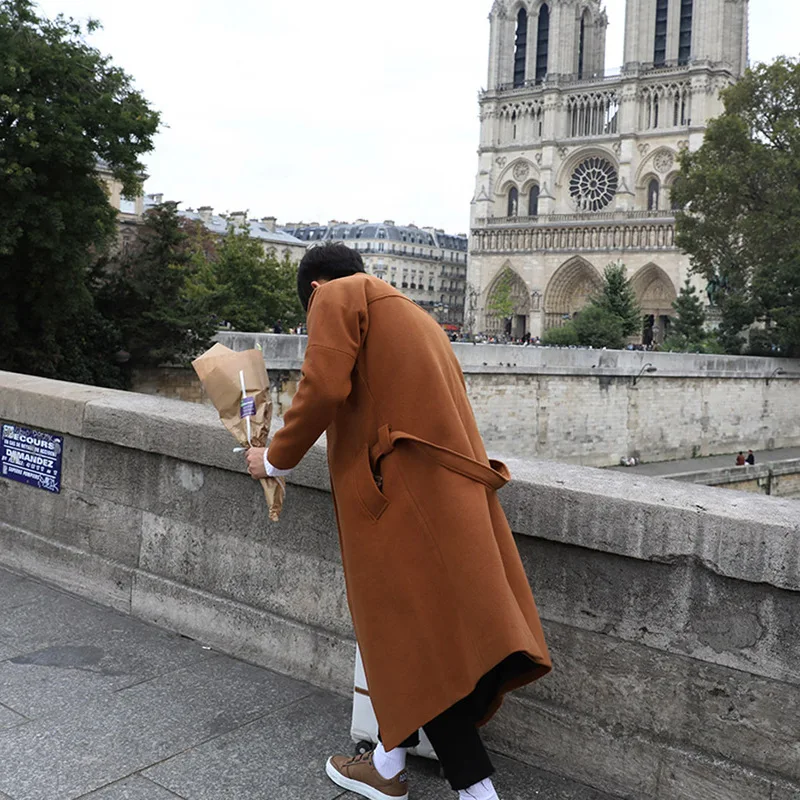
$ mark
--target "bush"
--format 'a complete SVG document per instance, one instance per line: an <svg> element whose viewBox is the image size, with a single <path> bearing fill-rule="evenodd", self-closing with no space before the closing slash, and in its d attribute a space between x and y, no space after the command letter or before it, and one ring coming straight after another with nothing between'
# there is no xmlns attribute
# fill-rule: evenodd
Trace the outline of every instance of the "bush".
<svg viewBox="0 0 800 800"><path fill-rule="evenodd" d="M569 322L561 327L552 328L545 332L542 338L542 344L554 346L578 346L578 335L572 322Z"/></svg>
<svg viewBox="0 0 800 800"><path fill-rule="evenodd" d="M623 320L617 315L597 305L589 305L572 322L580 345L595 348L622 349L625 343L623 332Z"/></svg>

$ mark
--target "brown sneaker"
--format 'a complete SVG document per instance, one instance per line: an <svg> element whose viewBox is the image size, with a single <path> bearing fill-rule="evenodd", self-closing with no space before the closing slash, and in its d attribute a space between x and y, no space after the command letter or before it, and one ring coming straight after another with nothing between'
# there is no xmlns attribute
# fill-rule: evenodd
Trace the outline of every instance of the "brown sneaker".
<svg viewBox="0 0 800 800"><path fill-rule="evenodd" d="M383 778L373 765L373 750L351 758L344 756L332 756L326 764L326 772L329 778L340 787L371 800L408 800L408 782L407 773L405 769L389 780Z"/></svg>

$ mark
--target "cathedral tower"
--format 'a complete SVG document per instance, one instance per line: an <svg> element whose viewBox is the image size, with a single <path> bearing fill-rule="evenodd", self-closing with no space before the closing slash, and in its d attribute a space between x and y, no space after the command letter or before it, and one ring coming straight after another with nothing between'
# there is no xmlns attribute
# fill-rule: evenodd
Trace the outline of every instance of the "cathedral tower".
<svg viewBox="0 0 800 800"><path fill-rule="evenodd" d="M626 23L623 67L608 74L604 71L607 18L599 0L496 0L489 17L491 23L488 87L480 96L481 135L477 181L472 206L471 247L467 315L474 331L513 336L538 335L577 314L600 282L604 265L619 259L626 264L646 317L644 341L662 338L668 329L672 302L688 272L688 258L674 246L675 222L670 190L678 172L677 155L682 148L697 149L702 143L708 120L722 113L720 90L739 79L747 63L748 0L628 0ZM504 305L491 302L494 293L510 285L515 307L511 319L501 319L491 309Z"/></svg>

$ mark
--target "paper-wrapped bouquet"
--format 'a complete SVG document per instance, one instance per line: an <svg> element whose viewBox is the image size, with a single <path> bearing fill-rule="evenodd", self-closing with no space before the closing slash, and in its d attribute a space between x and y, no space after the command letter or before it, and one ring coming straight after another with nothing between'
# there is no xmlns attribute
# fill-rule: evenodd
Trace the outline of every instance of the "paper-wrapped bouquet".
<svg viewBox="0 0 800 800"><path fill-rule="evenodd" d="M218 413L222 422L242 448L255 447L266 447L272 419L272 404L269 389L269 380L261 351L255 350L236 352L218 343L191 363ZM283 478L267 478L260 481L268 504L270 521L278 521L285 497L285 482Z"/></svg>

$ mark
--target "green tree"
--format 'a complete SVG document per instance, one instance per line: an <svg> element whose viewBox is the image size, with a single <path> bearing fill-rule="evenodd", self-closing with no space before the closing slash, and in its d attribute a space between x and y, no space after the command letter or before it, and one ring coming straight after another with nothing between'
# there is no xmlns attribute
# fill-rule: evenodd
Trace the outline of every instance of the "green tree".
<svg viewBox="0 0 800 800"><path fill-rule="evenodd" d="M690 255L693 269L709 281L709 294L722 316L718 337L728 353L741 353L747 329L757 324L752 351L778 351L785 356L800 356L800 61L780 57L770 65L760 64L747 71L742 81L724 91L725 112L709 124L703 146L693 154L685 150L681 158L681 178L673 190L673 199L685 210L677 216L677 244Z"/></svg>
<svg viewBox="0 0 800 800"><path fill-rule="evenodd" d="M487 308L489 312L498 316L506 323L510 320L514 312L515 305L512 292L512 276L507 269L501 276L487 304Z"/></svg>
<svg viewBox="0 0 800 800"><path fill-rule="evenodd" d="M130 355L128 367L156 366L165 363L186 363L206 348L218 326L209 305L190 296L187 285L204 266L204 254L190 246L189 236L182 226L175 203L165 203L148 211L136 245L126 255L99 266L94 270L96 301L99 311L120 330L123 349Z"/></svg>
<svg viewBox="0 0 800 800"><path fill-rule="evenodd" d="M642 315L635 294L630 282L627 278L625 265L618 263L611 263L606 266L604 273L604 282L601 291L591 300L590 305L603 310L609 315L617 317L620 322L623 339L640 333L642 329ZM611 330L604 317L594 314L590 319L602 322L605 330Z"/></svg>
<svg viewBox="0 0 800 800"><path fill-rule="evenodd" d="M103 159L128 196L140 191L141 155L150 150L160 117L131 85L131 79L85 41L83 27L60 16L52 21L39 17L31 0L0 0L0 273L0 368L67 379L117 384L119 377L113 364L118 335L96 312L87 282L88 271L96 254L103 252L116 232L116 214L96 173L98 159ZM89 34L99 26L89 21L85 32Z"/></svg>
<svg viewBox="0 0 800 800"><path fill-rule="evenodd" d="M271 252L265 252L260 240L251 238L246 228L236 229L232 228L219 240L214 258L198 268L187 284L187 297L197 303L202 303L223 324L227 324L240 331L268 331L279 321L285 326L295 326L305 317L296 290L297 268L288 257L281 261Z"/></svg>
<svg viewBox="0 0 800 800"><path fill-rule="evenodd" d="M590 304L576 316L572 322L580 345L595 348L622 349L625 343L624 324L620 317L603 306L598 304Z"/></svg>
<svg viewBox="0 0 800 800"><path fill-rule="evenodd" d="M668 339L664 343L664 347L669 350L694 351L704 349L708 336L705 330L706 315L703 302L688 276L676 300L671 304L676 314L673 319Z"/></svg>

